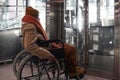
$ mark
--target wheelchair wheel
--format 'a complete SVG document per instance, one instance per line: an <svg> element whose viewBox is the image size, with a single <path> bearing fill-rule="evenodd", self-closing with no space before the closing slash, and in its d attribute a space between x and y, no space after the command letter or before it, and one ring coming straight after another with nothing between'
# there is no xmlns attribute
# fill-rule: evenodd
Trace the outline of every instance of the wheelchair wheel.
<svg viewBox="0 0 120 80"><path fill-rule="evenodd" d="M14 59L13 64L13 71L16 77L17 75L16 76L18 69L20 63L24 57L26 57L27 54L28 56L28 52L26 50L22 50L24 51L19 52Z"/></svg>
<svg viewBox="0 0 120 80"><path fill-rule="evenodd" d="M20 64L19 67L17 74L17 80L59 80L59 74L60 70L59 65L57 60L53 63L48 61L48 60L39 59L34 56L30 54L24 58Z"/></svg>

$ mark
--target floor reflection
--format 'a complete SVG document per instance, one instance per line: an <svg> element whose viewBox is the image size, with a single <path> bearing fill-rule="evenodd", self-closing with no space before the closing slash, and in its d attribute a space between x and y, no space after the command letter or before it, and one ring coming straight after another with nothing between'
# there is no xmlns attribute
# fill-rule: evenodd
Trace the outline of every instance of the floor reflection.
<svg viewBox="0 0 120 80"><path fill-rule="evenodd" d="M13 75L12 63L7 63L5 64L0 64L0 80L17 80L14 74ZM111 79L107 79L95 76L87 75L85 75L84 79L81 80L109 80ZM74 80L76 79L72 79L70 80Z"/></svg>

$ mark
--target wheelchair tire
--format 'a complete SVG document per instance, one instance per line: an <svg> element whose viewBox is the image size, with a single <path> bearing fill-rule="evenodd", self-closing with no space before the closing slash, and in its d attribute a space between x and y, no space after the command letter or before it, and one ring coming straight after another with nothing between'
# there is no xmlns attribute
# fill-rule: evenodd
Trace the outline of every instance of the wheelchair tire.
<svg viewBox="0 0 120 80"><path fill-rule="evenodd" d="M13 64L13 71L16 77L17 77L17 73L19 65L22 60L22 57L23 59L27 54L28 52L26 50L22 50L24 51L19 52L14 59ZM24 57L23 56L24 54Z"/></svg>
<svg viewBox="0 0 120 80"><path fill-rule="evenodd" d="M30 54L24 58L21 62L19 66L19 68L17 74L17 80L59 80L59 75L60 71L59 64L57 60L53 63L52 63L46 60L38 59L37 58L38 62L37 60L38 63L37 64L33 62L32 63L32 59L35 57L31 54Z"/></svg>

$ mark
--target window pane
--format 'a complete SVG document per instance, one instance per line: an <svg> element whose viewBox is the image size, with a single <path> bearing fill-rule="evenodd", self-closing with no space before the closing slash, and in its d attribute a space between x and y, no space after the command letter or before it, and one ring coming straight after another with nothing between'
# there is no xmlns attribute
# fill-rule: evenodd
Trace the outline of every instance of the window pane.
<svg viewBox="0 0 120 80"><path fill-rule="evenodd" d="M18 4L17 2L16 4L17 0L12 0L14 1L8 0L6 0L5 3L5 4L0 3L1 7L0 5L0 30L3 30L8 29L21 27L21 18L23 17L25 9L25 4L24 4L26 0L18 0Z"/></svg>
<svg viewBox="0 0 120 80"><path fill-rule="evenodd" d="M7 0L6 3L8 2L8 5L16 5L16 0L12 0L11 2L11 0Z"/></svg>

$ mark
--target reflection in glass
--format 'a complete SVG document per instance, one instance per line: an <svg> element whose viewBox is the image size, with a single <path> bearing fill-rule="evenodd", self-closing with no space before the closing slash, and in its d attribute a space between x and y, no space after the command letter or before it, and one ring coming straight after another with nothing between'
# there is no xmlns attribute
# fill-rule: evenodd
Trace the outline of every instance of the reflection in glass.
<svg viewBox="0 0 120 80"><path fill-rule="evenodd" d="M6 1L1 4L0 5L1 5L0 8L1 9L0 14L1 12L0 17L0 30L4 30L13 28L17 28L21 26L21 22L20 24L21 20L22 15L23 17L24 10L24 6L26 5L22 4L18 4L16 0L12 1L12 2L9 0ZM19 2L21 1L18 2L23 3L23 1Z"/></svg>
<svg viewBox="0 0 120 80"><path fill-rule="evenodd" d="M83 63L83 55L82 57L83 53L83 47L84 43L82 42L84 42L83 37L84 39L84 28L83 30L84 22L84 17L83 13L84 15L83 1L81 0L65 0L64 16L64 20L65 34L65 42L73 45L77 48L78 58L78 63L81 64Z"/></svg>
<svg viewBox="0 0 120 80"><path fill-rule="evenodd" d="M102 71L113 72L114 58L113 43L114 35L113 37L114 33L114 0L89 0L89 68Z"/></svg>
<svg viewBox="0 0 120 80"><path fill-rule="evenodd" d="M15 1L8 0L4 2L2 2L5 0L3 0L1 1L0 2L0 30L4 30L9 29L17 28L21 27L21 19L24 15L25 14L25 10L26 2L28 0L13 0ZM40 10L40 17L42 21L41 22L44 27L45 27L45 13L46 15L45 10L46 12L45 7L45 2L39 1L41 0L36 0L35 7L36 9Z"/></svg>

